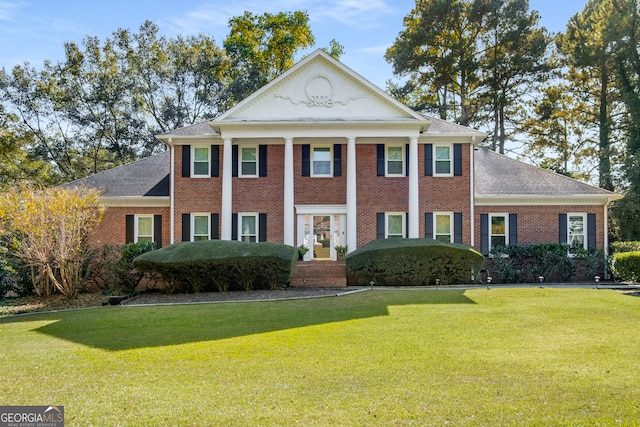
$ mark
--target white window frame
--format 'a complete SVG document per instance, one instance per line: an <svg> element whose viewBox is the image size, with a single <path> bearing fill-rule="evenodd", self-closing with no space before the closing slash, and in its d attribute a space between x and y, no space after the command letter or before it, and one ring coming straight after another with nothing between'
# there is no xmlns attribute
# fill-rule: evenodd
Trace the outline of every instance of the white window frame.
<svg viewBox="0 0 640 427"><path fill-rule="evenodd" d="M255 242L259 242L260 231L259 228L259 213L255 212L246 212L242 213L238 213L238 225L237 237L239 241L244 241L243 237L247 235L250 236L255 236ZM243 230L242 231L243 219L246 217L250 217L254 218L255 224L255 234L245 234Z"/></svg>
<svg viewBox="0 0 640 427"><path fill-rule="evenodd" d="M259 147L256 145L250 145L246 146L238 146L238 176L244 178L257 178L259 175ZM243 149L253 149L255 152L255 174L247 174L243 173ZM245 163L251 163L250 161Z"/></svg>
<svg viewBox="0 0 640 427"><path fill-rule="evenodd" d="M396 237L403 238L406 236L406 212L385 212L385 238L398 238ZM400 235L395 234L391 235L389 232L389 216L400 216L402 223L402 231Z"/></svg>
<svg viewBox="0 0 640 427"><path fill-rule="evenodd" d="M573 235L571 232L571 217L582 217L582 231L583 243L582 248L587 250L588 246L587 238L588 240L587 229L587 213L583 212L567 212L567 222L566 226L567 234L566 238L567 244L571 247L573 247L571 243L571 236Z"/></svg>
<svg viewBox="0 0 640 427"><path fill-rule="evenodd" d="M440 235L445 235L443 234L438 234L437 231L438 217L440 216L449 218L449 243L454 243L455 230L454 229L455 226L454 221L454 212L433 212L433 237L435 240L439 240L438 237Z"/></svg>
<svg viewBox="0 0 640 427"><path fill-rule="evenodd" d="M199 213L191 213L190 241L204 240L209 240L211 233L211 213L197 212ZM206 236L204 234L200 234L196 235L196 226L195 228L196 221L196 217L206 217L207 221L207 231ZM199 238L196 240L196 237L205 237L207 238Z"/></svg>
<svg viewBox="0 0 640 427"><path fill-rule="evenodd" d="M509 245L509 213L491 213L488 216L489 225L488 223L489 233L488 242L489 250L493 249L492 240L494 236L498 237L502 237L502 234L492 234L492 219L498 217L503 217L505 222L505 230L504 234L505 242L505 246Z"/></svg>
<svg viewBox="0 0 640 427"><path fill-rule="evenodd" d="M137 243L141 241L148 241L146 240L140 240L140 237L148 237L150 242L154 242L154 215L146 214L141 214L139 215L134 215L134 242ZM149 219L151 224L151 234L148 236L140 236L139 223L139 219Z"/></svg>
<svg viewBox="0 0 640 427"><path fill-rule="evenodd" d="M211 150L210 146L194 145L191 148L191 177L198 178L211 178ZM196 160L196 150L207 150L207 170L206 174L197 174L195 170ZM200 163L205 163L203 162L197 162Z"/></svg>
<svg viewBox="0 0 640 427"><path fill-rule="evenodd" d="M453 159L453 144L433 144L433 163L432 167L433 171L433 177L450 177L454 175L453 166L454 168ZM439 173L438 170L437 165L439 161L445 161L443 160L438 160L437 155L438 148L449 148L449 157L448 161L449 165L449 172L445 173Z"/></svg>
<svg viewBox="0 0 640 427"><path fill-rule="evenodd" d="M333 146L329 145L312 145L311 148L310 161L311 177L333 177ZM315 173L315 149L329 149L329 173Z"/></svg>
<svg viewBox="0 0 640 427"><path fill-rule="evenodd" d="M406 166L405 161L406 159L405 144L390 144L385 146L385 177L406 177ZM390 159L389 154L389 148L400 148L401 152L401 173L389 173L389 163Z"/></svg>

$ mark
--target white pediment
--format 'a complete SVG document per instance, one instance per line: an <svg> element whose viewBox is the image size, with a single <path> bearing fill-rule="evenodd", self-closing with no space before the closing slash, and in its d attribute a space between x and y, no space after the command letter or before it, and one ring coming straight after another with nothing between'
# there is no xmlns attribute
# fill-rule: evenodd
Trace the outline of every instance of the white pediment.
<svg viewBox="0 0 640 427"><path fill-rule="evenodd" d="M282 121L365 121L369 120L402 121L420 121L424 119L371 83L321 50L317 50L306 58L215 120L213 122Z"/></svg>

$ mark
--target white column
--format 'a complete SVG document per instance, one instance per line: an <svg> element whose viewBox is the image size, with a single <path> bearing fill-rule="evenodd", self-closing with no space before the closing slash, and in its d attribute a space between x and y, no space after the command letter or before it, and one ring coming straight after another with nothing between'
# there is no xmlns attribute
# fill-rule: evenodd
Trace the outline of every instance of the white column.
<svg viewBox="0 0 640 427"><path fill-rule="evenodd" d="M231 240L232 232L231 227L232 229L232 139L228 138L225 138L223 148L223 160L222 183L221 219L221 240Z"/></svg>
<svg viewBox="0 0 640 427"><path fill-rule="evenodd" d="M175 243L175 225L174 221L175 217L175 173L176 175L175 166L175 147L172 143L172 138L169 138L170 164L170 219L170 244Z"/></svg>
<svg viewBox="0 0 640 427"><path fill-rule="evenodd" d="M356 196L357 192L356 167L356 137L349 137L347 140L347 183L346 198L347 212L346 219L347 225L346 230L348 251L349 253L357 249L357 203Z"/></svg>
<svg viewBox="0 0 640 427"><path fill-rule="evenodd" d="M418 143L417 137L411 137L409 145L409 216L409 230L408 234L409 238L419 238L419 192L418 169Z"/></svg>
<svg viewBox="0 0 640 427"><path fill-rule="evenodd" d="M294 205L294 171L293 148L293 138L287 137L289 138L285 138L284 157L284 234L283 239L285 245L295 246L294 233L295 218Z"/></svg>

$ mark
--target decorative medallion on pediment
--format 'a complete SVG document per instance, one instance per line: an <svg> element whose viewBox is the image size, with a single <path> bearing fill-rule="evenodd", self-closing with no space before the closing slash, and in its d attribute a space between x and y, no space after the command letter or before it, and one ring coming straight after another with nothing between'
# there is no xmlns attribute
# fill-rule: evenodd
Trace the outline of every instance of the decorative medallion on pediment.
<svg viewBox="0 0 640 427"><path fill-rule="evenodd" d="M309 107L323 107L330 108L337 104L346 105L351 101L362 97L363 96L354 97L354 96L341 99L334 99L335 91L334 85L330 77L324 74L315 74L306 81L304 91L306 99L295 99L290 96L275 93L275 97L288 100L294 105L305 104Z"/></svg>

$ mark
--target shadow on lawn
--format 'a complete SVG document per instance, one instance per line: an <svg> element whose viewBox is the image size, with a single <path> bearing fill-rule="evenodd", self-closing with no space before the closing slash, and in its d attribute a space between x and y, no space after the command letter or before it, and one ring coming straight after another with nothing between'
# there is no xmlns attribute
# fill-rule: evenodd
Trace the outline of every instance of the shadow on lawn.
<svg viewBox="0 0 640 427"><path fill-rule="evenodd" d="M388 306L443 304L476 304L461 290L446 291L381 291L360 293L346 296L284 301L254 302L227 304L208 304L137 307L113 307L38 315L38 320L52 320L53 322L33 330L47 335L93 347L114 351L218 340L323 324L369 318L389 315ZM27 321L29 316L17 321Z"/></svg>

